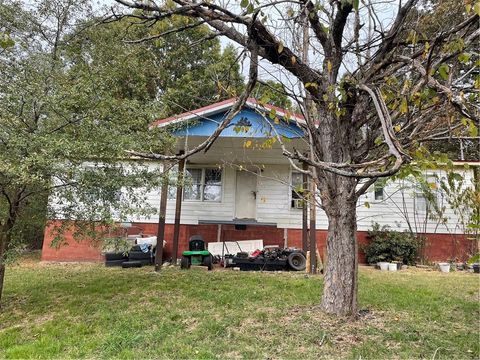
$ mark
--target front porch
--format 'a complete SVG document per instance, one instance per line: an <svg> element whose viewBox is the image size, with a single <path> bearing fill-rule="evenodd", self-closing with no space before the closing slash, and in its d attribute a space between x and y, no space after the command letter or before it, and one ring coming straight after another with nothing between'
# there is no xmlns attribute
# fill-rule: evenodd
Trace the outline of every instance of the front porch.
<svg viewBox="0 0 480 360"><path fill-rule="evenodd" d="M288 233L287 229L306 229L306 209L301 202L293 201L298 198L298 187L303 188L302 177L294 172L296 166L303 166L297 163L294 167L282 153L286 147L290 152L294 148L302 152L306 150L299 115L289 116L280 109L267 109L251 101L231 122L207 150L196 152L180 162L176 168L170 172L170 184L164 184L160 198L168 198L166 203L161 202L158 239L166 238L168 224L173 224L172 256L174 261L180 250L181 226L196 225L198 230L202 227L214 225L215 241L263 239L265 233L275 237L271 239L272 245L287 246ZM177 138L175 154L187 154L193 149L197 148L211 136L223 120L234 100L197 110L193 113L184 114L157 122L156 126L165 127ZM306 231L300 246L306 249ZM158 202L158 194L153 194L152 199L156 197ZM171 189L173 182L177 189Z"/></svg>

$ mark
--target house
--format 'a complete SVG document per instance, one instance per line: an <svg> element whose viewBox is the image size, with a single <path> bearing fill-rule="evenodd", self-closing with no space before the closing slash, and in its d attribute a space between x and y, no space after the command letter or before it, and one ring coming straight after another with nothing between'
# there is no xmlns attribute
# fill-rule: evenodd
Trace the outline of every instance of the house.
<svg viewBox="0 0 480 360"><path fill-rule="evenodd" d="M181 202L176 200L177 189L169 188L166 215L165 238L167 242L164 258L172 257L175 217L178 221L178 255L187 248L190 235L201 234L207 242L262 239L265 245L302 247L304 202L298 190L303 184L302 176L282 153L278 138L282 139L285 147L302 151L307 149L302 130L303 117L273 106L260 104L254 99L249 99L243 109L237 114L208 151L201 151L188 158L185 165L185 176ZM432 261L466 258L472 250L472 243L465 235L455 211L446 206L445 215L448 220L445 224L431 218L426 200L407 179L385 182L377 182L358 202L358 238L360 245L367 242L367 232L374 222L402 231L409 230L426 235L425 256ZM237 99L230 99L156 122L151 126L167 127L177 138L175 152L188 151L204 141L218 126ZM53 237L51 229L60 219L52 219L46 229L42 258L47 261L90 260L102 260L100 249L88 242L77 243L67 234L68 245L56 250L50 246ZM318 248L323 255L327 231L327 216L318 208L316 220L316 236ZM131 223L145 233L157 234L159 216L131 218ZM469 169L464 167L465 163L457 163L459 171L467 182L474 177L471 167L480 165L471 161ZM148 200L152 206L159 207L159 192L150 193ZM424 173L434 181L443 175L437 170Z"/></svg>

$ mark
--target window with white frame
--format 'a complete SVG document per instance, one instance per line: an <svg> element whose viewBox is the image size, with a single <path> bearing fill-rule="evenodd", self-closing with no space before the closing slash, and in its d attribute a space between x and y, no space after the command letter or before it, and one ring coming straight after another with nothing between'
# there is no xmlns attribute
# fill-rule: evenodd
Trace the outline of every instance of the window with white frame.
<svg viewBox="0 0 480 360"><path fill-rule="evenodd" d="M302 208L303 206L302 194L303 190L303 174L302 174L298 172L292 172L291 177L291 208Z"/></svg>
<svg viewBox="0 0 480 360"><path fill-rule="evenodd" d="M377 202L378 201L384 200L385 196L385 190L384 192L385 186L385 182L382 180L377 180L374 184L374 198Z"/></svg>
<svg viewBox="0 0 480 360"><path fill-rule="evenodd" d="M222 193L222 169L216 168L191 168L187 167L185 171L185 180L183 196L184 200L220 202Z"/></svg>
<svg viewBox="0 0 480 360"><path fill-rule="evenodd" d="M415 208L417 212L426 212L428 207L428 202L424 194L421 190L417 190L415 193Z"/></svg>
<svg viewBox="0 0 480 360"><path fill-rule="evenodd" d="M417 212L426 212L432 207L436 207L440 204L442 195L439 189L438 179L436 175L431 174L426 176L426 180L424 184L420 184L415 191L415 208Z"/></svg>
<svg viewBox="0 0 480 360"><path fill-rule="evenodd" d="M177 186L178 178L178 165L176 165L172 167L172 168L169 172L169 180L168 195L168 199L171 200L176 199Z"/></svg>
<svg viewBox="0 0 480 360"><path fill-rule="evenodd" d="M203 201L221 201L222 185L222 170L218 168L205 168L204 171L203 194Z"/></svg>

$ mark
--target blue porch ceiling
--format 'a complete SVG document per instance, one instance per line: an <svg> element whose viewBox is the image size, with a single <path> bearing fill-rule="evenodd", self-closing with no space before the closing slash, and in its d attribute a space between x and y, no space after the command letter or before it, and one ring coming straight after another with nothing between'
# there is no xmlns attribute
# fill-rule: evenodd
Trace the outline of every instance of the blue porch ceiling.
<svg viewBox="0 0 480 360"><path fill-rule="evenodd" d="M266 116L264 116L256 111L247 108L240 111L232 120L228 127L221 132L220 137L243 138L269 138L276 137L277 133L281 136L289 139L300 138L304 136L303 130L293 121L287 122L280 118L273 120ZM210 115L206 118L199 118L181 122L172 132L173 135L178 137L191 136L207 137L213 134L228 112L224 111L219 113Z"/></svg>

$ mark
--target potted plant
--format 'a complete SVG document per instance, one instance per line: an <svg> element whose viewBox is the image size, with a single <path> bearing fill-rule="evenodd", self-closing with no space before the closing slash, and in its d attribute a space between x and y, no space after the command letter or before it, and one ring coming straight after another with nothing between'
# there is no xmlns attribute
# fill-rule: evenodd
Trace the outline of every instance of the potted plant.
<svg viewBox="0 0 480 360"><path fill-rule="evenodd" d="M397 270L401 270L401 268L404 262L402 257L398 256L396 256L394 261L391 262L395 264L396 264L397 268Z"/></svg>
<svg viewBox="0 0 480 360"><path fill-rule="evenodd" d="M450 267L451 267L450 263L446 262L442 262L438 263L439 268L441 272L447 273L450 272Z"/></svg>
<svg viewBox="0 0 480 360"><path fill-rule="evenodd" d="M388 271L389 267L389 262L381 261L383 262L378 262L378 267L379 265L380 270L384 271Z"/></svg>
<svg viewBox="0 0 480 360"><path fill-rule="evenodd" d="M480 253L477 253L468 260L467 263L468 267L472 268L474 273L480 273Z"/></svg>

